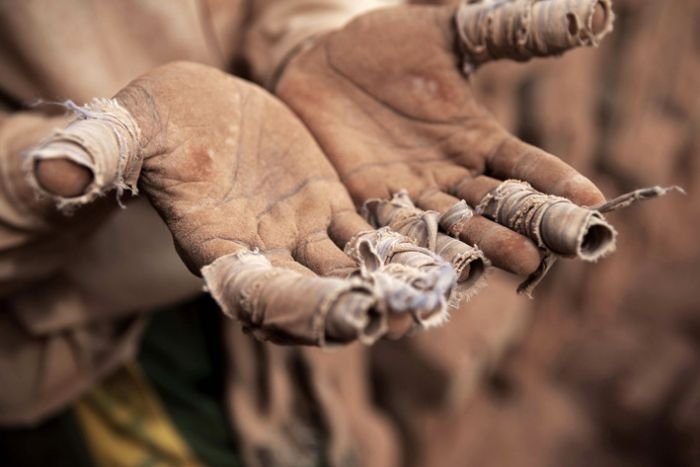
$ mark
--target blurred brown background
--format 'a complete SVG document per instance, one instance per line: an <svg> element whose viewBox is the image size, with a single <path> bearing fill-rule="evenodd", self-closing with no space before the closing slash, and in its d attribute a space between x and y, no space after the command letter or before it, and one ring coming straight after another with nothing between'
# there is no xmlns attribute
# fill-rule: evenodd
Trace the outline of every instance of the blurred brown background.
<svg viewBox="0 0 700 467"><path fill-rule="evenodd" d="M406 448L405 465L438 467L476 465L485 467L572 466L700 466L700 198L696 194L700 180L700 1L615 0L616 29L598 49L578 50L560 59L535 61L524 65L500 62L483 67L473 79L484 102L506 125L524 139L560 156L593 179L610 198L641 186L680 184L689 196L669 196L609 216L619 232L618 251L612 256L595 265L561 261L530 300L513 295L515 284L510 278L492 275L490 288L454 314L451 325L401 343L383 343L373 355L378 388L377 397L399 421Z"/></svg>

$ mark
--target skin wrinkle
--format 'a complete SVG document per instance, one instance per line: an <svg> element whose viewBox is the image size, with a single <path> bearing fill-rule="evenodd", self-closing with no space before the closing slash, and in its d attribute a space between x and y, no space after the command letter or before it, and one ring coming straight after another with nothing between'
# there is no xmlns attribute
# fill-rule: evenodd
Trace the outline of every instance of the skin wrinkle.
<svg viewBox="0 0 700 467"><path fill-rule="evenodd" d="M467 122L473 120L474 116L467 115L453 120L437 121L425 118L425 119L410 115L392 106L392 105L361 85L334 64L330 57L329 44L325 42L324 47L327 58L327 63L331 70L355 88L368 97L374 102L378 103L386 110L402 118L430 125L440 124L451 125ZM363 110L362 106L358 107Z"/></svg>
<svg viewBox="0 0 700 467"><path fill-rule="evenodd" d="M126 95L117 94L115 98L127 107L136 106L148 117L151 127L147 128L140 125L141 133L140 150L148 152L150 157L159 157L170 150L162 144L162 141L168 141L167 133L169 125L169 116L164 122L158 108L154 96L149 93L144 86L140 84L140 80L148 81L148 77L142 77L139 81L135 81L129 84L130 93ZM155 148L150 147L154 144L156 144ZM144 106L147 111L142 111ZM133 95L137 94L138 98ZM161 140L157 142L157 138Z"/></svg>
<svg viewBox="0 0 700 467"><path fill-rule="evenodd" d="M329 60L328 64L335 73L354 88L374 102L381 104L384 109L402 118L431 126L447 125L452 126L460 124L464 124L488 118L488 115L465 115L461 117L443 121L437 121L430 119L422 119L405 113L391 106L391 105L364 88L344 72L338 68ZM388 134L392 134L388 127L371 112L367 110L362 106L358 106L358 109L364 112L366 116L375 121ZM327 46L325 51L328 53ZM432 141L428 144L432 145Z"/></svg>
<svg viewBox="0 0 700 467"><path fill-rule="evenodd" d="M217 241L221 241L221 240L229 242L239 247L249 250L255 250L251 245L244 242L238 239L222 237L223 236L217 236L216 238L208 239L203 240L202 244L204 245L209 242ZM271 251L270 249L266 251Z"/></svg>
<svg viewBox="0 0 700 467"><path fill-rule="evenodd" d="M406 165L406 160L397 160L395 161L387 161L372 163L368 163L360 165L349 171L340 179L344 181L351 177L359 174L370 168L385 167L393 165ZM437 158L433 159L411 159L411 165L416 164L418 165L423 164L427 164L438 163L442 165L447 165L451 162L451 158ZM452 159L456 159L462 156L460 154Z"/></svg>
<svg viewBox="0 0 700 467"><path fill-rule="evenodd" d="M268 203L263 210L256 214L256 219L260 219L269 213L273 209L306 189L311 189L315 183L330 182L334 181L332 177L324 177L318 176L316 177L312 177L305 180L291 190L285 193L278 199L273 202Z"/></svg>
<svg viewBox="0 0 700 467"><path fill-rule="evenodd" d="M328 238L326 234L326 230L325 229L319 230L307 234L305 239L301 241L291 253L293 258L298 261L302 263L307 263L307 249L309 245L320 242Z"/></svg>
<svg viewBox="0 0 700 467"><path fill-rule="evenodd" d="M239 114L238 126L241 128L241 135L245 130L245 122L244 115L247 115L246 109L248 108L250 96L246 93L243 93L241 105L241 111ZM239 180L240 166L240 161L242 157L243 144L238 144L237 149L233 174L233 180L235 181ZM258 139L258 149L260 146L260 139ZM231 183L230 187L233 189L234 183Z"/></svg>

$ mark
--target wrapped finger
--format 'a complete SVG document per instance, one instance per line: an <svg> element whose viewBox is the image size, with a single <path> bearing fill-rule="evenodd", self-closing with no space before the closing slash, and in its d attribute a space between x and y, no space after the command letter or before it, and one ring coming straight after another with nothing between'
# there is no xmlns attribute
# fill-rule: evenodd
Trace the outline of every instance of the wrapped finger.
<svg viewBox="0 0 700 467"><path fill-rule="evenodd" d="M470 293L470 289L483 283L484 273L489 263L480 249L466 244L439 231L441 215L434 211L424 211L414 206L407 193L402 191L398 193L390 200L371 200L365 203L364 211L369 220L377 226L386 226L408 237L418 245L429 249L451 263L457 274L458 292L463 293Z"/></svg>
<svg viewBox="0 0 700 467"><path fill-rule="evenodd" d="M595 261L614 252L617 233L601 213L627 207L638 201L660 197L672 191L683 191L676 187L665 188L655 187L637 190L591 208L578 206L568 199L539 192L525 182L514 180L507 180L485 195L476 208L476 212L497 222L529 238L546 253L539 268L519 287L519 291L530 294L551 267L557 256L573 257L589 261Z"/></svg>
<svg viewBox="0 0 700 467"><path fill-rule="evenodd" d="M456 197L443 192L435 191L423 194L416 202L420 208L443 213L439 221L442 230L466 244L477 246L494 266L519 275L528 275L539 266L541 259L541 251L529 239L480 215L476 215L468 204Z"/></svg>
<svg viewBox="0 0 700 467"><path fill-rule="evenodd" d="M570 49L581 46L596 46L604 36L611 31L614 17L610 0L465 0L460 6L456 15L457 28L464 57L464 68L466 73L471 73L479 66L489 61L506 58L521 61L560 54Z"/></svg>
<svg viewBox="0 0 700 467"><path fill-rule="evenodd" d="M81 107L69 102L65 105L77 115L76 119L63 129L57 130L47 139L27 152L25 156L24 170L30 182L38 192L53 198L60 209L69 210L85 204L110 191L115 190L119 193L126 190L137 193L137 184L142 162L139 152L139 146L141 133L138 125L130 113L114 99L94 99L91 103ZM91 182L80 190L75 191L68 189L67 193L75 196L64 196L42 183L50 173L38 170L39 164L47 161L61 161L66 165L75 164L81 171L88 171L91 175ZM44 175L43 179L36 174Z"/></svg>
<svg viewBox="0 0 700 467"><path fill-rule="evenodd" d="M346 279L334 278L322 278L312 275L305 275L293 270L273 266L264 255L248 250L221 257L201 270L209 291L227 315L240 321L244 327L258 338L282 344L320 345L349 342L356 339L366 343L373 343L387 331L386 313L378 297L376 285L359 277Z"/></svg>
<svg viewBox="0 0 700 467"><path fill-rule="evenodd" d="M424 327L430 327L444 322L449 314L447 308L455 283L455 273L451 265L434 253L413 243L406 237L386 228L360 233L347 244L345 252L359 263L361 276L370 278L377 286L388 307L395 312L411 312L417 323Z"/></svg>
<svg viewBox="0 0 700 467"><path fill-rule="evenodd" d="M589 208L580 207L567 199L539 192L525 182L510 180L500 184L496 189L488 193L476 208L476 212L497 222L531 239L537 245L558 255L576 257L593 262L614 250L616 233L614 229L599 212Z"/></svg>

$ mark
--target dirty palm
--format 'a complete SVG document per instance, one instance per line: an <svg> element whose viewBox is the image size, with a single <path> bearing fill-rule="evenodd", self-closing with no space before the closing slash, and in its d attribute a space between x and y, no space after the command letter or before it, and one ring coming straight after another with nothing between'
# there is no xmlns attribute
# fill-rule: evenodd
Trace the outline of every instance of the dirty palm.
<svg viewBox="0 0 700 467"><path fill-rule="evenodd" d="M311 130L358 205L379 199L387 200L402 189L419 209L441 214L429 229L439 229L481 249L495 266L529 277L520 289L529 294L558 255L596 260L614 249L615 232L598 211L620 207L620 201L608 204L600 191L589 180L555 156L523 142L506 131L476 100L468 77L486 62L500 59L523 60L560 54L578 46L595 46L612 28L614 15L609 1L487 1L463 2L459 8L417 7L378 11L360 17L341 30L329 34L290 61L276 85L276 93L301 117ZM656 188L627 196L625 200L658 196L667 190ZM386 225L389 220L374 217L375 225ZM426 224L425 217L415 213L416 222Z"/></svg>

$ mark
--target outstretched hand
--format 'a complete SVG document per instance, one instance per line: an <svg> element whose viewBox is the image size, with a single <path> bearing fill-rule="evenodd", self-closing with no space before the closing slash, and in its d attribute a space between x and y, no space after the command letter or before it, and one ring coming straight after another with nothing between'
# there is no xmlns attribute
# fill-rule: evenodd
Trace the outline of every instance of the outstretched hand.
<svg viewBox="0 0 700 467"><path fill-rule="evenodd" d="M595 44L610 28L613 15L608 1L586 0L565 1L488 0L465 3L459 8L406 6L375 11L361 16L342 29L321 37L309 48L298 53L286 64L274 91L302 118L337 171L358 206L374 198L388 199L403 189L419 208L446 214L463 200L475 208L506 179L524 180L541 192L564 197L582 206L594 206L606 200L593 183L555 156L523 142L506 131L474 98L468 75L488 60L507 58L518 60L561 53L574 46ZM530 239L482 215L462 215L440 226L464 242L478 246L496 266L521 275L532 274L541 264L541 250Z"/></svg>

